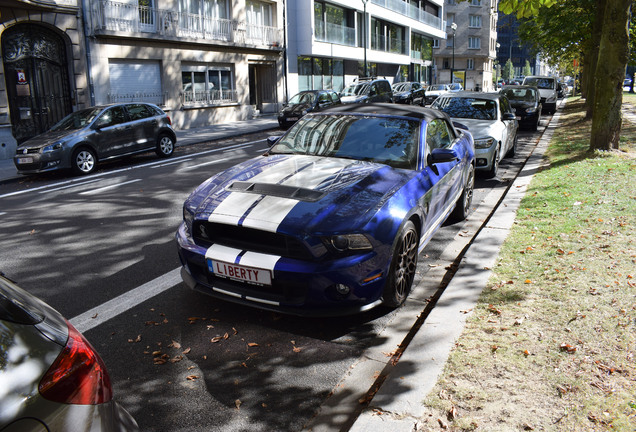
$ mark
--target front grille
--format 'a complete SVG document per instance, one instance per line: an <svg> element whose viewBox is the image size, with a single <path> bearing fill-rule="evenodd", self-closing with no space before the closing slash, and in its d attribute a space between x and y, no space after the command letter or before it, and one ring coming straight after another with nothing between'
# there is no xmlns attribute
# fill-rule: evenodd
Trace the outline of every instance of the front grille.
<svg viewBox="0 0 636 432"><path fill-rule="evenodd" d="M24 149L20 149L16 150L16 155L31 154L35 154L40 153L41 148L29 148L25 154Z"/></svg>
<svg viewBox="0 0 636 432"><path fill-rule="evenodd" d="M215 223L204 221L195 221L192 228L193 236L195 243L201 246L208 247L214 243L242 250L252 251L262 253L297 259L311 259L312 255L302 242L295 238L287 235L236 226Z"/></svg>

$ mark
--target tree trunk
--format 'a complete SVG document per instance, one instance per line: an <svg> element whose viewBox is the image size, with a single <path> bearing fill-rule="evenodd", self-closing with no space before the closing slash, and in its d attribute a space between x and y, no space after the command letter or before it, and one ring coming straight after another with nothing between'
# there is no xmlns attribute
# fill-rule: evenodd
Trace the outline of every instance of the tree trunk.
<svg viewBox="0 0 636 432"><path fill-rule="evenodd" d="M589 50L586 57L586 68L587 76L584 75L585 84L586 112L586 119L592 118L594 107L594 100L596 84L596 76L599 52L599 47L602 35L603 21L607 0L598 0L595 2L596 10L595 17L592 26L592 32L589 45Z"/></svg>
<svg viewBox="0 0 636 432"><path fill-rule="evenodd" d="M624 74L629 55L629 46L628 27L630 10L633 0L607 0L603 21L603 26L596 73L596 85L594 91L594 106L590 146L590 150L609 150L618 148L622 121L622 115L621 110Z"/></svg>

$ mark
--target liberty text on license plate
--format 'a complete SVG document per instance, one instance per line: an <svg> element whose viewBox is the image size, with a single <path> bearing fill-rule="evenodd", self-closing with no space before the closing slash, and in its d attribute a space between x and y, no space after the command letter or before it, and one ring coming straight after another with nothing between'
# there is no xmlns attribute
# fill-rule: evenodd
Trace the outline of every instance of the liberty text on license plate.
<svg viewBox="0 0 636 432"><path fill-rule="evenodd" d="M271 271L265 269L250 267L208 259L207 262L209 270L216 275L222 277L258 285L272 285Z"/></svg>

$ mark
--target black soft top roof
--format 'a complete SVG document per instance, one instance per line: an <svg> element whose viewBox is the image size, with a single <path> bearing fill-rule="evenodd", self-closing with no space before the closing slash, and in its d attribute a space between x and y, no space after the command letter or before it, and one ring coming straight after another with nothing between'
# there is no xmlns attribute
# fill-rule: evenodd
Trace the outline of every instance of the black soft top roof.
<svg viewBox="0 0 636 432"><path fill-rule="evenodd" d="M419 107L420 106L386 103L371 103L367 104L347 104L341 105L324 110L313 115L336 114L345 114L350 113L354 114L387 115L407 117L412 117L416 119L429 121L438 118L443 118L450 121L446 113L435 109Z"/></svg>

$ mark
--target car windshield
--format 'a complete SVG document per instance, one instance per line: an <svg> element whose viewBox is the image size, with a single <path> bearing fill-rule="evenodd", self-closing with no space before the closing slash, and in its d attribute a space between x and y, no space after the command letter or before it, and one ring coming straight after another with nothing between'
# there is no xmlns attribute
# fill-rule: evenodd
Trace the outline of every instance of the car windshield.
<svg viewBox="0 0 636 432"><path fill-rule="evenodd" d="M364 95L369 87L369 83L362 83L358 84L354 84L350 85L343 89L342 94L342 96L355 96Z"/></svg>
<svg viewBox="0 0 636 432"><path fill-rule="evenodd" d="M532 77L534 78L526 78L524 85L528 85L535 86L540 89L554 89L554 79L550 78L536 78Z"/></svg>
<svg viewBox="0 0 636 432"><path fill-rule="evenodd" d="M309 105L313 104L316 98L316 94L308 92L309 93L299 93L295 95L289 100L289 104L291 105L304 104L302 105L309 104Z"/></svg>
<svg viewBox="0 0 636 432"><path fill-rule="evenodd" d="M410 91L411 89L411 84L409 83L397 83L399 84L394 84L392 88L393 91L400 92Z"/></svg>
<svg viewBox="0 0 636 432"><path fill-rule="evenodd" d="M459 97L451 98L447 97L437 98L432 107L445 112L452 118L481 119L479 120L496 120L496 103L492 100L467 97Z"/></svg>
<svg viewBox="0 0 636 432"><path fill-rule="evenodd" d="M452 84L449 86L451 90L461 90L461 88L462 88L460 84Z"/></svg>
<svg viewBox="0 0 636 432"><path fill-rule="evenodd" d="M75 130L80 129L86 126L92 122L95 118L102 110L101 108L89 108L72 113L67 116L60 121L51 128L51 131L56 131Z"/></svg>
<svg viewBox="0 0 636 432"><path fill-rule="evenodd" d="M415 169L416 165L420 128L420 121L386 116L332 115L305 116L284 136L270 149L271 154L298 154L342 158L381 163L397 168Z"/></svg>
<svg viewBox="0 0 636 432"><path fill-rule="evenodd" d="M534 102L536 99L535 90L531 89L503 89L503 93L509 100L514 101L521 101Z"/></svg>
<svg viewBox="0 0 636 432"><path fill-rule="evenodd" d="M428 90L435 91L441 90L445 90L445 86L443 85L433 85L429 86Z"/></svg>

